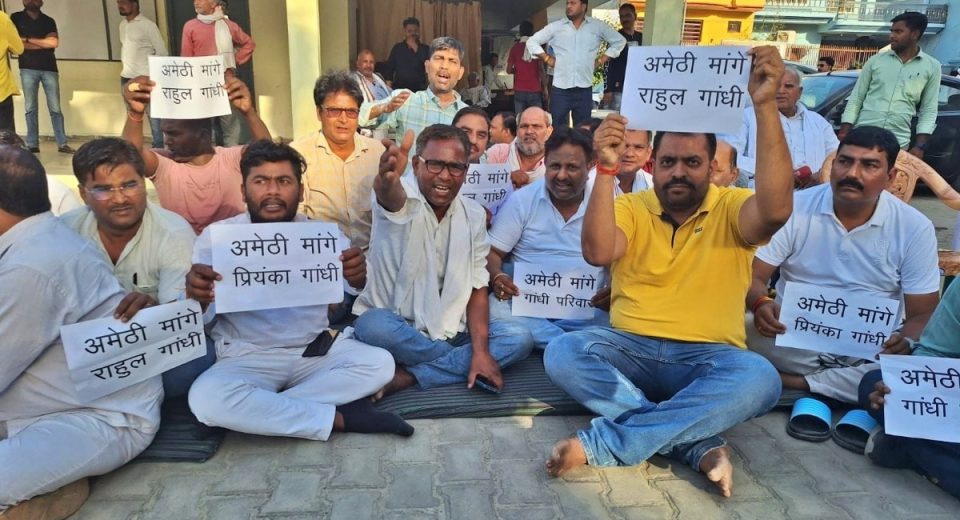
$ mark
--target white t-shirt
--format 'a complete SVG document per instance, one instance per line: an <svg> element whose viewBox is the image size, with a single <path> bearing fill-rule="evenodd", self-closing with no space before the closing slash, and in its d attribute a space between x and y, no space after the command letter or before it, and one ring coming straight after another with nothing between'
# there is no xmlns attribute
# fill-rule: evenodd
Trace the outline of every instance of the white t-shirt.
<svg viewBox="0 0 960 520"><path fill-rule="evenodd" d="M72 190L64 184L48 174L47 178L48 188L48 194L51 205L51 210L54 215L58 216L78 208L85 207L85 205L81 198Z"/></svg>
<svg viewBox="0 0 960 520"><path fill-rule="evenodd" d="M834 213L832 188L829 183L795 193L793 214L783 228L774 235L769 244L757 250L756 258L768 264L781 267L781 277L777 284L778 298L782 295L785 283L789 281L854 291L877 293L892 299L900 299L904 294L915 295L938 292L940 285L936 236L933 225L927 217L886 191L882 193L873 216L864 225L847 232Z"/></svg>
<svg viewBox="0 0 960 520"><path fill-rule="evenodd" d="M636 173L632 187L631 193L636 193L653 188L653 176L645 170L641 168ZM596 167L593 167L588 174L588 180L587 189L591 191L597 176ZM614 189L615 197L626 194L621 188L619 178L614 184Z"/></svg>

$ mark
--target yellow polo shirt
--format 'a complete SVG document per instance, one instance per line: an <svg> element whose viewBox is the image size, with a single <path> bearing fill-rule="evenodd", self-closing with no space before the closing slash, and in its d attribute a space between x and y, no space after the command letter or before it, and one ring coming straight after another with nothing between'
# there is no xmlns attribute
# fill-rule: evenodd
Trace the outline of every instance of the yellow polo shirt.
<svg viewBox="0 0 960 520"><path fill-rule="evenodd" d="M10 64L10 60L8 52L18 55L23 53L24 47L23 43L14 25L6 13L0 12L0 101L4 101L12 95L19 95L20 91L11 73Z"/></svg>
<svg viewBox="0 0 960 520"><path fill-rule="evenodd" d="M754 193L750 190L737 188L718 188L711 185L701 206L684 224L676 227L665 213L653 189L619 196L615 202L616 223L627 237L627 254L612 265L611 325L634 334L680 341L704 343L723 343L745 348L744 302L751 279L751 266L756 247L745 242L739 230L739 212L744 202Z"/></svg>

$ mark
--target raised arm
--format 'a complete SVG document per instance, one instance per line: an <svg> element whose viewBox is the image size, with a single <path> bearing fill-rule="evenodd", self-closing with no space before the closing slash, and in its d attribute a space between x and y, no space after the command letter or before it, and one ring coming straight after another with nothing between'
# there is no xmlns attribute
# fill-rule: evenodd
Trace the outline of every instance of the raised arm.
<svg viewBox="0 0 960 520"><path fill-rule="evenodd" d="M740 211L739 226L742 238L749 244L759 244L767 241L791 217L793 202L793 185L792 162L781 124L775 98L784 70L784 65L776 48L770 46L754 47L749 51L754 57L748 88L752 98L757 122L756 166L755 179L756 193L745 202Z"/></svg>
<svg viewBox="0 0 960 520"><path fill-rule="evenodd" d="M150 101L150 96L155 83L151 81L148 76L138 76L129 81L121 87L122 93L127 106L127 115L122 134L122 138L130 143L139 150L145 164L145 173L148 178L155 175L159 164L159 160L154 152L144 146L143 131L143 124L146 108Z"/></svg>
<svg viewBox="0 0 960 520"><path fill-rule="evenodd" d="M402 209L406 203L407 197L400 180L406 166L408 154L414 143L414 135L412 130L408 130L404 136L402 144L398 146L390 140L384 140L383 144L387 148L380 159L378 174L374 181L374 191L379 205L388 211L394 213Z"/></svg>
<svg viewBox="0 0 960 520"><path fill-rule="evenodd" d="M623 257L627 248L627 237L616 224L614 205L615 184L619 170L619 159L625 147L626 118L618 114L609 114L594 134L594 147L597 157L597 174L584 218L581 239L583 257L590 264L596 266L606 266Z"/></svg>

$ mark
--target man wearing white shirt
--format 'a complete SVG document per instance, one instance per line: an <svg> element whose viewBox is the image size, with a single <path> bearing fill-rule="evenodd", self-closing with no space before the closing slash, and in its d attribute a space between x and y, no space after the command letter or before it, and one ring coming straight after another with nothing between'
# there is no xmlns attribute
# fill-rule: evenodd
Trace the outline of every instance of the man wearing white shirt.
<svg viewBox="0 0 960 520"><path fill-rule="evenodd" d="M818 114L807 109L799 100L802 94L801 74L796 68L787 66L776 96L776 100L781 122L791 155L795 177L795 185L800 188L827 181L819 178L820 169L827 156L838 148L839 142L831 124ZM738 165L747 177L750 189L754 187L753 180L756 168L757 146L757 126L756 117L752 107L747 107L743 114L743 124L738 134L729 137L730 143L738 152Z"/></svg>
<svg viewBox="0 0 960 520"><path fill-rule="evenodd" d="M0 518L66 518L80 507L89 492L85 477L107 473L131 460L149 445L159 426L162 391L160 377L153 377L92 401L79 398L70 374L59 327L111 316L124 295L111 270L93 244L77 235L50 213L43 166L28 150L0 145L0 295L0 409Z"/></svg>
<svg viewBox="0 0 960 520"><path fill-rule="evenodd" d="M495 145L488 149L486 155L486 162L492 164L509 164L511 170L511 178L515 188L524 186L543 177L545 173L544 161L545 153L545 143L553 132L552 117L549 113L538 107L529 107L520 114L518 122L517 137L513 142Z"/></svg>
<svg viewBox="0 0 960 520"><path fill-rule="evenodd" d="M47 175L47 181L49 198L51 205L51 212L57 216L61 215L75 209L83 207L84 203L74 191L51 175ZM0 145L8 145L27 149L26 145L22 138L13 131L8 129L0 129Z"/></svg>
<svg viewBox="0 0 960 520"><path fill-rule="evenodd" d="M626 44L626 39L605 22L586 16L587 0L566 0L566 18L549 24L527 40L526 47L531 56L535 56L554 68L553 82L550 98L550 110L557 125L566 126L571 112L574 127L589 120L592 106L592 88L595 68L606 64L608 60L619 56ZM606 42L608 46L604 54L596 58L602 42ZM555 50L555 57L550 56L544 48L548 44Z"/></svg>
<svg viewBox="0 0 960 520"><path fill-rule="evenodd" d="M646 130L626 129L624 140L624 150L620 157L620 167L614 187L616 196L648 190L653 187L653 176L644 169L652 154L651 143L652 131ZM591 189L596 179L597 173L595 167L589 172L588 188Z"/></svg>
<svg viewBox="0 0 960 520"><path fill-rule="evenodd" d="M379 432L411 436L414 429L394 414L373 411L369 396L389 381L393 373L393 361L388 352L353 340L348 331L338 334L328 328L327 304L217 314L213 288L221 276L213 270L211 233L208 227L197 239L193 255L194 264L187 278L187 296L200 302L205 312L205 322L217 348L217 362L194 382L189 394L190 408L202 423L252 434L294 437L315 440L327 440L333 431ZM249 145L242 156L241 165L246 212L214 225L244 224L268 222L305 222L307 218L296 212L303 195L302 176L305 169L305 160L291 147L264 140ZM365 277L364 256L355 247L343 251L343 276L352 286L362 286Z"/></svg>
<svg viewBox="0 0 960 520"><path fill-rule="evenodd" d="M140 11L139 0L116 0L119 13L123 18L119 25L119 32L121 43L121 60L122 64L121 79L121 87L131 79L140 76L149 76L148 56L168 56L167 47L156 24L142 15ZM160 119L151 117L150 122L153 148L164 148L163 135L160 126Z"/></svg>
<svg viewBox="0 0 960 520"><path fill-rule="evenodd" d="M602 315L597 320L583 319L552 319L512 316L512 298L521 295L513 280L511 267L504 264L509 254L514 263L534 264L562 260L584 263L581 246L581 229L589 195L588 174L593 162L593 150L590 136L581 131L561 127L546 143L546 176L512 194L500 209L489 232L491 248L487 258L487 267L493 292L490 299L490 315L497 319L512 320L526 327L534 338L536 347L543 349L552 339L572 330L578 330L591 326L609 326L608 320ZM599 280L595 289L602 289Z"/></svg>
<svg viewBox="0 0 960 520"><path fill-rule="evenodd" d="M390 350L398 365L392 381L382 390L383 395L416 385L423 389L466 381L470 389L480 377L483 384L502 389L501 368L527 357L534 341L527 330L513 322L489 320L487 256L490 248L486 230L487 217L483 206L459 194L468 166L469 139L462 130L446 125L431 125L418 134L413 162L414 178L401 177L414 138L411 131L405 135L401 146L391 146L383 156L373 190L376 194L367 286L354 305L356 337L361 341Z"/></svg>
<svg viewBox="0 0 960 520"><path fill-rule="evenodd" d="M356 69L354 76L363 94L363 102L374 103L387 98L391 95L392 90L386 83L380 74L375 72L375 57L372 51L368 49L364 49L358 54L356 62Z"/></svg>
<svg viewBox="0 0 960 520"><path fill-rule="evenodd" d="M894 176L893 166L900 147L893 133L879 127L861 126L851 131L841 144L832 166L830 182L795 194L793 214L783 228L774 235L769 244L758 249L753 264L752 283L745 303L753 314L747 318L748 347L768 358L779 371L784 388L812 392L849 403L858 403L858 384L871 366L868 360L832 355L816 351L774 346L776 335L786 332L786 326L778 321L785 283L794 282L870 294L903 301L903 326L876 350L881 354L909 354L938 302L939 276L936 237L930 219L884 190ZM768 281L778 266L781 273L777 286L777 301L767 295Z"/></svg>

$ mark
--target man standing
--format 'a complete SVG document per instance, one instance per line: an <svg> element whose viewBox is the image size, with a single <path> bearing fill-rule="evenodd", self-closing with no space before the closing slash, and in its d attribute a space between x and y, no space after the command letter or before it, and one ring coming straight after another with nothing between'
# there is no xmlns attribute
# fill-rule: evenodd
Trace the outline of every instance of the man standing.
<svg viewBox="0 0 960 520"><path fill-rule="evenodd" d="M714 134L657 132L654 142L654 189L614 198L614 184L627 120L620 115L610 114L595 134L599 174L589 202L583 226L582 243L584 257L591 265L610 266L612 279L611 328L594 328L564 335L549 344L543 361L550 380L600 416L575 437L557 442L545 468L553 477L582 464L602 466L638 464L656 453L669 454L705 474L724 497L732 494L733 480L730 450L717 434L774 406L781 392L776 370L760 355L746 351L741 302L749 285L750 263L757 245L766 241L789 219L793 197L789 157L774 99L783 71L783 63L774 47L755 47L748 52L754 57L749 87L759 124L759 171L756 194L744 189L718 188L708 182L716 143Z"/></svg>
<svg viewBox="0 0 960 520"><path fill-rule="evenodd" d="M123 17L119 26L119 32L121 43L121 55L122 69L120 81L122 87L131 79L138 76L149 76L148 56L168 56L168 50L156 24L141 14L139 0L117 0L119 14ZM160 125L160 119L151 117L150 122L153 144L153 148L163 148L163 137Z"/></svg>
<svg viewBox="0 0 960 520"><path fill-rule="evenodd" d="M842 123L839 133L841 139L855 126L872 125L887 129L894 133L901 148L922 159L925 147L936 126L941 65L936 59L920 50L919 41L927 26L927 16L919 12L907 11L893 18L890 33L890 50L878 54L867 60L850 96L842 117ZM911 122L915 114L918 118L915 141L910 149Z"/></svg>
<svg viewBox="0 0 960 520"><path fill-rule="evenodd" d="M930 220L885 190L895 175L893 166L900 149L892 133L879 127L861 126L850 131L844 139L833 162L829 182L796 194L794 213L769 244L759 249L753 262L753 282L745 300L754 317L747 322L749 348L767 357L780 372L784 388L809 391L848 403L857 403L859 381L871 367L868 360L822 353L811 343L808 350L774 347L776 334L786 333L786 326L778 320L786 281L876 295L903 302L903 326L876 350L881 354L909 354L912 342L918 339L937 303L940 283L935 231ZM767 296L769 280L778 266L780 270L776 301ZM892 323L901 323L900 316L895 316Z"/></svg>
<svg viewBox="0 0 960 520"><path fill-rule="evenodd" d="M497 91L507 90L507 88L504 82L498 75L499 59L499 55L495 53L490 53L488 60L488 64L482 67L483 79L483 84L491 94Z"/></svg>
<svg viewBox="0 0 960 520"><path fill-rule="evenodd" d="M423 63L430 59L431 53L420 41L420 21L414 17L409 17L402 22L405 36L404 40L395 44L391 49L386 66L387 77L394 90L406 89L415 92L423 91L427 86L427 78L424 74Z"/></svg>
<svg viewBox="0 0 960 520"><path fill-rule="evenodd" d="M193 254L194 263L186 280L187 296L199 302L205 311L204 318L217 348L217 362L196 380L189 393L190 409L205 424L257 435L283 436L326 441L333 431L413 435L413 427L394 414L374 411L368 397L391 379L394 363L389 353L351 339L348 332L334 334L328 327L328 305L316 305L216 314L215 283L223 278L212 269L212 233L207 229L198 237ZM257 141L246 148L241 161L246 212L221 222L216 225L305 222L307 218L296 212L304 192L300 180L305 167L303 158L289 146L266 141ZM354 287L366 275L363 261L350 270L344 262L344 279ZM307 355L308 347L323 344L330 348L321 355Z"/></svg>
<svg viewBox="0 0 960 520"><path fill-rule="evenodd" d="M802 188L823 182L819 177L821 167L828 156L838 148L839 142L831 124L817 113L807 109L800 100L803 90L800 72L792 66L787 66L776 96L776 101L781 123L790 151L795 178L795 187ZM731 144L738 150L738 165L748 180L748 187L754 188L753 179L756 171L757 143L757 126L756 115L751 107L746 107L743 114L743 123L738 134L730 137Z"/></svg>
<svg viewBox="0 0 960 520"><path fill-rule="evenodd" d="M545 155L545 143L553 132L552 119L549 113L540 108L532 107L525 110L520 116L516 140L510 143L494 145L487 152L486 162L493 164L509 164L512 171L511 178L515 188L522 187L543 177L545 173L544 159Z"/></svg>
<svg viewBox="0 0 960 520"><path fill-rule="evenodd" d="M602 104L604 108L619 111L621 106L623 87L626 72L628 51L630 47L642 45L642 33L635 30L637 15L635 6L630 3L623 3L619 9L619 17L622 28L619 32L626 40L626 48L620 55L610 61L607 69L605 90Z"/></svg>
<svg viewBox="0 0 960 520"><path fill-rule="evenodd" d="M831 56L826 56L818 59L817 64L817 73L825 73L832 72L834 68L835 63L835 59Z"/></svg>
<svg viewBox="0 0 960 520"><path fill-rule="evenodd" d="M515 114L521 114L527 107L534 107L543 108L543 99L546 95L547 86L545 80L544 66L541 60L532 58L526 48L526 43L533 32L533 26L531 22L525 20L519 24L519 40L512 46L508 56L507 73L514 75L514 94Z"/></svg>
<svg viewBox="0 0 960 520"><path fill-rule="evenodd" d="M55 49L59 46L59 40L56 22L50 17L41 12L44 0L23 0L24 10L13 14L11 18L23 42L24 50L19 59L19 66L24 93L25 115L27 130L26 142L29 150L34 153L39 153L38 103L39 86L42 84L59 152L68 154L75 152L68 144L60 102L59 76L55 53Z"/></svg>
<svg viewBox="0 0 960 520"><path fill-rule="evenodd" d="M402 146L392 145L382 157L374 188L376 196L368 282L355 304L355 333L358 340L391 351L398 365L392 381L382 390L385 395L417 384L423 389L466 381L469 389L482 376L491 387L503 388L501 368L526 358L534 342L528 331L513 322L489 321L487 256L489 251L484 207L459 193L465 178L470 143L463 131L447 125L432 125L419 135L413 161L414 178L401 177L412 142L412 131L405 134Z"/></svg>
<svg viewBox="0 0 960 520"><path fill-rule="evenodd" d="M9 16L5 12L0 12L0 52L4 57L0 62L0 131L5 130L15 133L15 124L13 96L21 93L11 73L8 52L15 55L23 54L24 48L24 43L17 31Z"/></svg>
<svg viewBox="0 0 960 520"><path fill-rule="evenodd" d="M236 68L248 62L255 49L255 42L240 26L225 15L219 0L194 0L194 6L198 17L185 23L183 28L180 55L186 57L219 55L223 57L226 81L236 76ZM220 116L218 120L222 137L223 146L230 147L239 145L241 132L240 117L236 110L232 108L231 114Z"/></svg>
<svg viewBox="0 0 960 520"><path fill-rule="evenodd" d="M76 234L51 214L43 166L28 150L0 145L0 295L0 405L0 509L0 518L66 518L80 507L88 494L87 476L106 474L131 460L148 446L159 427L162 392L160 377L153 377L92 401L79 399L67 365L60 327L111 316L124 296L120 286L94 244Z"/></svg>
<svg viewBox="0 0 960 520"><path fill-rule="evenodd" d="M626 44L626 39L604 22L586 16L587 0L566 0L566 19L553 22L532 36L526 43L526 48L530 54L542 60L549 66L555 67L551 95L550 111L556 124L566 126L572 112L573 127L589 120L592 107L592 88L595 69L620 55ZM607 42L608 48L602 56L597 57L602 42ZM545 50L544 45L551 45L557 57L550 56Z"/></svg>
<svg viewBox="0 0 960 520"><path fill-rule="evenodd" d="M415 136L426 127L435 124L449 124L457 112L466 106L454 88L464 74L463 57L463 46L458 40L448 37L438 37L431 42L426 68L429 85L427 89L412 93L406 90L395 90L391 98L377 104L363 103L360 115L360 125L365 127L374 122L381 128L392 130L398 138L402 138L408 129L413 131Z"/></svg>
<svg viewBox="0 0 960 520"><path fill-rule="evenodd" d="M299 211L311 219L336 223L352 245L367 251L372 223L371 210L371 194L379 160L385 149L380 142L357 133L359 108L363 100L361 89L347 72L332 72L318 78L314 90L314 98L321 130L289 144L306 160L306 170L303 175L304 197Z"/></svg>
<svg viewBox="0 0 960 520"><path fill-rule="evenodd" d="M381 75L375 72L376 61L373 52L368 49L364 49L358 54L356 62L356 69L354 76L363 94L363 101L373 103L384 99L390 96L391 90Z"/></svg>

